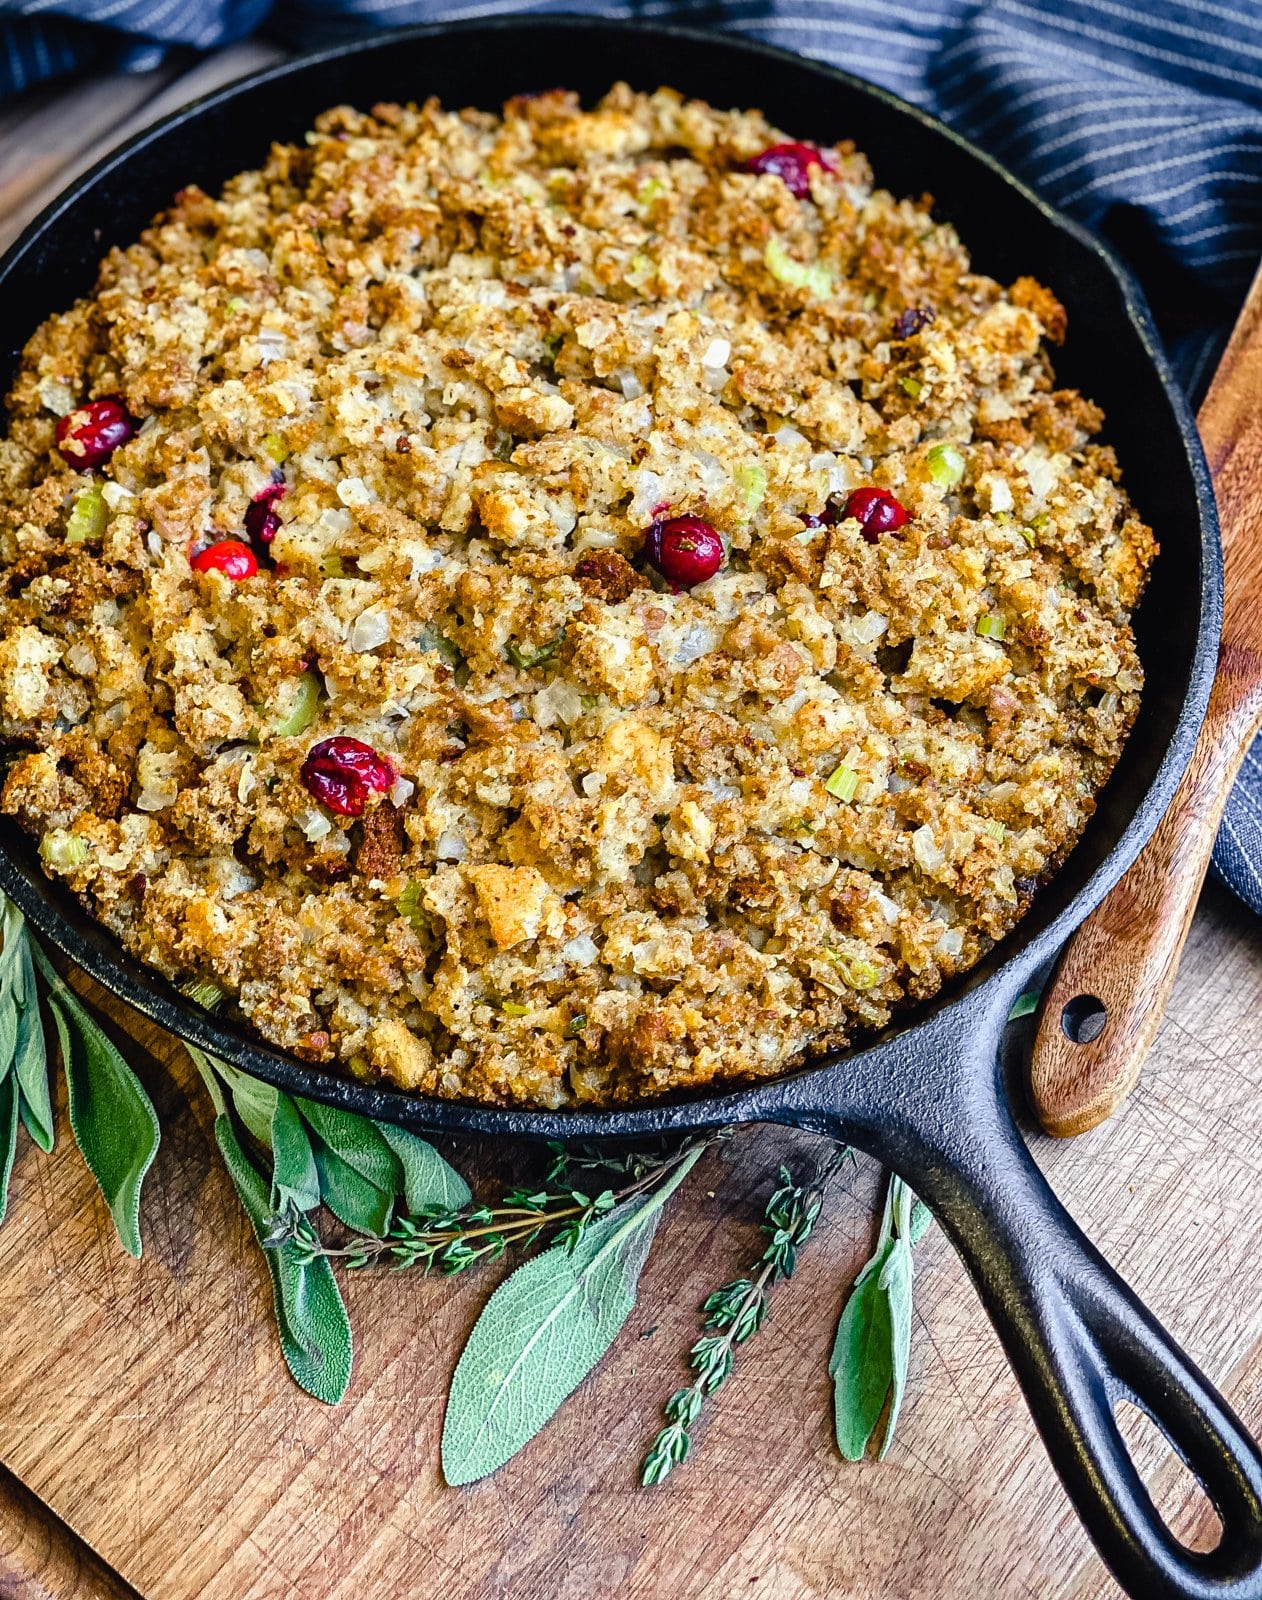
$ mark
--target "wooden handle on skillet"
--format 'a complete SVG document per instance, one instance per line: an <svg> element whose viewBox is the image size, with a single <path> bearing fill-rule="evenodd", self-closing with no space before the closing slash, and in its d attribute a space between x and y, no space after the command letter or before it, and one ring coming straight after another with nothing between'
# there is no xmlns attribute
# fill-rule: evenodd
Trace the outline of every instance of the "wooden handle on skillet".
<svg viewBox="0 0 1262 1600"><path fill-rule="evenodd" d="M1030 1070L1030 1096L1041 1125L1051 1134L1064 1137L1090 1129L1113 1113L1133 1088L1164 1013L1226 801L1243 760L1262 723L1262 276L1259 272L1198 419L1219 502L1226 568L1226 611L1218 675L1191 762L1165 816L1137 861L1071 939L1043 999Z"/></svg>

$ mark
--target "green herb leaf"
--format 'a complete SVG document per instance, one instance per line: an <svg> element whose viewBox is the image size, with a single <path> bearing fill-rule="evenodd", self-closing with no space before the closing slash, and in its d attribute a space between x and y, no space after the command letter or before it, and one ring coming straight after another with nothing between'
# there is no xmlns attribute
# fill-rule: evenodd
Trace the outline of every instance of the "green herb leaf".
<svg viewBox="0 0 1262 1600"><path fill-rule="evenodd" d="M382 1239L389 1231L394 1207L395 1189L384 1190L366 1177L318 1139L314 1145L314 1157L319 1179L320 1197L337 1218L354 1231Z"/></svg>
<svg viewBox="0 0 1262 1600"><path fill-rule="evenodd" d="M390 1197L402 1191L402 1172L400 1164L378 1127L372 1120L330 1105L295 1096L298 1111L321 1143L362 1178Z"/></svg>
<svg viewBox="0 0 1262 1600"><path fill-rule="evenodd" d="M303 1212L315 1209L320 1204L320 1181L311 1143L304 1124L289 1096L278 1091L271 1126L271 1145L273 1164L271 1199L273 1212L283 1212L289 1204Z"/></svg>
<svg viewBox="0 0 1262 1600"><path fill-rule="evenodd" d="M19 1108L22 1121L33 1141L47 1154L54 1148L55 1124L50 1092L47 1056L34 979L34 972L28 940L24 934L19 959L22 965L23 998L18 1003L14 1069L19 1090Z"/></svg>
<svg viewBox="0 0 1262 1600"><path fill-rule="evenodd" d="M442 1437L442 1466L449 1484L468 1484L494 1471L533 1438L608 1349L634 1306L639 1277L664 1203L694 1165L703 1148L699 1145L650 1197L626 1203L590 1225L572 1252L556 1245L527 1262L498 1287L484 1309L461 1356L452 1381Z"/></svg>
<svg viewBox="0 0 1262 1600"><path fill-rule="evenodd" d="M33 1140L46 1152L52 1150L55 1130L48 1080L48 1066L29 937L22 915L15 904L0 895L0 1055L0 1077L12 1067L17 1078L19 1115Z"/></svg>
<svg viewBox="0 0 1262 1600"><path fill-rule="evenodd" d="M0 1080L0 1224L4 1219L7 1208L9 1186L16 1147L19 1093L15 1074L9 1071Z"/></svg>
<svg viewBox="0 0 1262 1600"><path fill-rule="evenodd" d="M272 1131L280 1092L273 1086L216 1060L215 1065L229 1086L235 1110L250 1134L263 1146L271 1149Z"/></svg>
<svg viewBox="0 0 1262 1600"><path fill-rule="evenodd" d="M837 1442L842 1455L849 1461L861 1460L879 1420L893 1380L893 1335L889 1298L880 1280L897 1241L891 1238L884 1241L860 1273L841 1316L828 1370L834 1382L834 1414Z"/></svg>
<svg viewBox="0 0 1262 1600"><path fill-rule="evenodd" d="M342 1400L348 1388L352 1365L352 1336L349 1320L329 1263L321 1257L304 1257L293 1242L263 1250L273 1284L275 1313L285 1361L296 1382L314 1397L332 1405ZM216 1117L214 1136L260 1245L268 1231L272 1211L267 1182L243 1150L230 1117L225 1110Z"/></svg>
<svg viewBox="0 0 1262 1600"><path fill-rule="evenodd" d="M463 1178L431 1145L410 1131L383 1123L375 1123L376 1127L401 1164L407 1209L415 1217L435 1207L447 1213L458 1210L471 1200L471 1191Z"/></svg>
<svg viewBox="0 0 1262 1600"><path fill-rule="evenodd" d="M120 1053L36 946L33 954L49 985L48 999L59 1037L68 1091L70 1121L75 1140L108 1205L121 1243L136 1258L142 1253L139 1225L139 1207L143 1182L157 1152L161 1132L151 1101Z"/></svg>
<svg viewBox="0 0 1262 1600"><path fill-rule="evenodd" d="M834 1381L834 1418L839 1448L848 1461L862 1459L889 1399L879 1458L884 1458L892 1440L906 1385L912 1322L913 1245L922 1237L933 1217L901 1179L892 1173L877 1248L857 1279L841 1318L829 1368Z"/></svg>
<svg viewBox="0 0 1262 1600"><path fill-rule="evenodd" d="M889 1405L879 1457L883 1460L891 1443L905 1388L909 1357L912 1314L912 1292L913 1260L910 1246L906 1238L900 1237L894 1241L893 1248L880 1275L880 1286L884 1293L889 1307L891 1380L889 1394Z"/></svg>
<svg viewBox="0 0 1262 1600"><path fill-rule="evenodd" d="M1032 1014L1037 1011L1041 997L1039 991L1029 991L1019 995L1012 1005L1007 1020L1011 1022Z"/></svg>

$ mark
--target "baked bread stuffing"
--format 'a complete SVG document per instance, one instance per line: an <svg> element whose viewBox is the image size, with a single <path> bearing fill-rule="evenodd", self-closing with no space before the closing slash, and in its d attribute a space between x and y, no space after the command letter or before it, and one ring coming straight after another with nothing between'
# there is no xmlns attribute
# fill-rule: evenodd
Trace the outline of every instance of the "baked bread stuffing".
<svg viewBox="0 0 1262 1600"><path fill-rule="evenodd" d="M215 196L187 188L134 245L107 255L94 293L37 330L22 357L0 455L0 726L8 768L0 804L38 838L42 861L137 957L181 984L213 985L267 1039L301 1058L431 1095L546 1107L627 1102L784 1072L808 1051L847 1046L973 964L1012 927L1082 830L1136 716L1143 676L1128 622L1157 547L1127 497L1093 402L1056 384L1048 349L1065 336L1065 311L1033 277L1005 287L981 275L931 202L882 192L855 146L798 144L760 115L618 85L590 112L566 91L511 100L499 115L427 105L330 109L302 145L282 145Z"/></svg>

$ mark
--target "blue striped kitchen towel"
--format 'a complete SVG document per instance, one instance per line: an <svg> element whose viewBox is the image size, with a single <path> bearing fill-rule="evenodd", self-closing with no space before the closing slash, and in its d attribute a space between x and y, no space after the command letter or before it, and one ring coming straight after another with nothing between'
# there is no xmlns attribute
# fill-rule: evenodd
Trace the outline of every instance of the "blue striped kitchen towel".
<svg viewBox="0 0 1262 1600"><path fill-rule="evenodd" d="M372 29L457 17L549 10L584 10L610 17L666 18L739 32L823 59L883 85L935 113L999 157L1053 201L1113 243L1143 282L1178 375L1195 402L1204 388L1262 252L1262 9L1257 0L872 0L459 0L0 0L0 95L85 67L142 70L155 66L172 46L205 50L259 31L285 43L314 47ZM1262 913L1262 740L1251 754L1227 809L1213 860L1218 874L1255 910Z"/></svg>

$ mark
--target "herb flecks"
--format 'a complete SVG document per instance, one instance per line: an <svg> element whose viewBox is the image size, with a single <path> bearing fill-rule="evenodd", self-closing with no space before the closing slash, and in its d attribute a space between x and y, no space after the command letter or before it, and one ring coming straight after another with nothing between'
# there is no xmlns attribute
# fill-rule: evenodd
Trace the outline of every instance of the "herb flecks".
<svg viewBox="0 0 1262 1600"><path fill-rule="evenodd" d="M780 1168L780 1184L767 1202L762 1229L769 1239L752 1277L736 1279L712 1293L703 1304L707 1332L692 1347L689 1364L697 1374L692 1384L675 1392L665 1404L666 1426L658 1433L642 1462L640 1480L646 1486L658 1484L687 1457L692 1443L690 1430L702 1411L705 1399L720 1388L734 1369L735 1350L764 1325L771 1290L778 1281L791 1277L796 1267L798 1251L811 1234L820 1215L827 1187L851 1152L836 1147L806 1183L795 1183L787 1168Z"/></svg>

